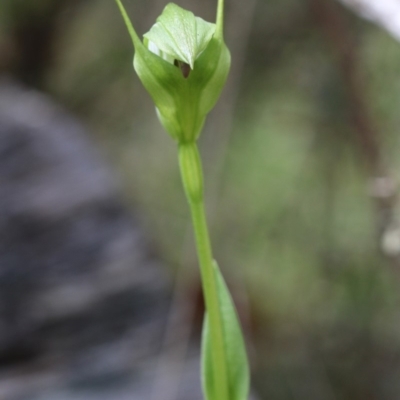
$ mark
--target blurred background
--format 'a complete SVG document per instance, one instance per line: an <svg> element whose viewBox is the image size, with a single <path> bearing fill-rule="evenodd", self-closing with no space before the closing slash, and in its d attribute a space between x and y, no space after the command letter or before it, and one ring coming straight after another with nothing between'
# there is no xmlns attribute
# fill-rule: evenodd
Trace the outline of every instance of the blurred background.
<svg viewBox="0 0 400 400"><path fill-rule="evenodd" d="M226 0L225 37L233 59L230 77L219 103L209 116L199 143L204 162L206 185L206 203L214 250L237 305L246 336L252 371L252 397L261 400L396 400L400 398L400 213L396 187L400 174L400 2L393 0ZM153 104L132 69L133 48L117 7L112 0L1 0L0 7L0 400L200 400L198 352L203 306L191 226L176 162L176 147L157 121ZM138 33L147 32L167 2L159 0L124 0ZM215 21L216 0L180 0L176 3L209 21Z"/></svg>

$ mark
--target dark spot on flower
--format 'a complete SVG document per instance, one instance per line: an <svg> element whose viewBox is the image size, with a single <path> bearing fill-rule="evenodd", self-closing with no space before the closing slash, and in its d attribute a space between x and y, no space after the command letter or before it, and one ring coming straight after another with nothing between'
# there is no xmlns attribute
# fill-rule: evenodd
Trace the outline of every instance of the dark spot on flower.
<svg viewBox="0 0 400 400"><path fill-rule="evenodd" d="M176 59L175 58L174 63L175 66L180 68L183 76L185 79L188 78L189 75L191 70L190 65L182 61Z"/></svg>

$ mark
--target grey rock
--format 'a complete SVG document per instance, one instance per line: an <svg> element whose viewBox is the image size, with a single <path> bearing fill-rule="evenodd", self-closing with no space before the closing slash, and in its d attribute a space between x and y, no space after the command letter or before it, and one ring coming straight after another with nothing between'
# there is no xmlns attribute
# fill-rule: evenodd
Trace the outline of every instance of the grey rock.
<svg viewBox="0 0 400 400"><path fill-rule="evenodd" d="M170 282L158 262L149 254L149 248L132 213L123 205L119 197L117 181L79 122L45 96L8 81L0 81L0 398L10 400L144 399L151 385L153 366L156 362L167 312Z"/></svg>

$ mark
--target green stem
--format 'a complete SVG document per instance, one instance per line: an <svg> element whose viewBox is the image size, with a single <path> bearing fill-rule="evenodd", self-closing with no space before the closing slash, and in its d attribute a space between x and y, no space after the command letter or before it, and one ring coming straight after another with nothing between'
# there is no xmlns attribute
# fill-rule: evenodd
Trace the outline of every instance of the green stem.
<svg viewBox="0 0 400 400"><path fill-rule="evenodd" d="M214 380L216 385L217 397L218 400L228 400L227 373L226 369L225 352L223 329L218 297L216 277L214 270L213 260L210 243L204 208L203 202L190 204L192 219L195 233L197 249L200 266L205 302L209 320L209 325L211 336L211 342L215 375Z"/></svg>
<svg viewBox="0 0 400 400"><path fill-rule="evenodd" d="M180 166L183 183L190 207L195 236L197 250L200 267L201 277L206 309L208 315L211 340L212 353L214 368L214 380L216 388L217 400L229 400L228 395L228 386L223 326L219 297L218 296L217 284L209 235L204 206L202 186L202 171L201 162L198 152L196 143L184 144L179 146Z"/></svg>

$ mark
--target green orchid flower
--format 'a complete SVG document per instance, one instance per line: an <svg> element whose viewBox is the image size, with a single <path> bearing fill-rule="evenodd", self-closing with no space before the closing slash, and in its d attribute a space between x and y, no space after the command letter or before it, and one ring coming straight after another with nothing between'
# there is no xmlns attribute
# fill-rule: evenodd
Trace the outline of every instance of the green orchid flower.
<svg viewBox="0 0 400 400"><path fill-rule="evenodd" d="M176 5L172 3L167 5L149 32L145 33L143 43L134 29L120 0L116 0L123 16L133 42L135 51L134 60L134 68L140 79L154 101L159 119L168 133L180 143L191 143L197 139L202 129L207 115L214 106L219 97L227 78L230 66L230 53L223 40L223 14L222 5L218 7L217 24L209 23Z"/></svg>
<svg viewBox="0 0 400 400"><path fill-rule="evenodd" d="M149 32L145 33L143 42L139 39L120 0L116 0L129 31L135 48L134 67L140 79L154 101L159 119L166 130L178 143L178 157L183 186L188 202L192 218L206 308L202 338L202 383L205 400L247 400L249 389L249 369L244 340L235 308L227 287L218 266L213 257L204 207L203 178L201 160L196 141L200 133L207 115L214 106L226 81L230 66L230 54L223 40L223 0L218 0L217 20L216 24L207 22L174 4L168 4Z"/></svg>

